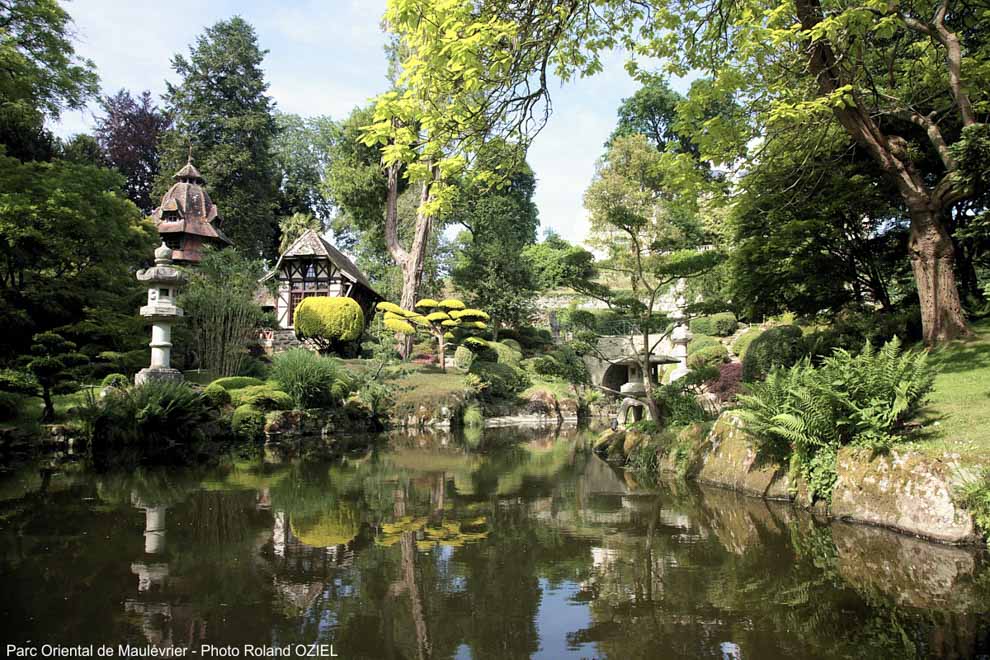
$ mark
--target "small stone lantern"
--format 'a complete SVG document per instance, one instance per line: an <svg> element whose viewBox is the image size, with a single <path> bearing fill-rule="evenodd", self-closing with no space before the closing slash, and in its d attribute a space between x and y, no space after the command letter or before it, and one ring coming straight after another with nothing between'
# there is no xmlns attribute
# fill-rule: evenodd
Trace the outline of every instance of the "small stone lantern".
<svg viewBox="0 0 990 660"><path fill-rule="evenodd" d="M135 377L135 384L140 385L150 380L182 381L183 373L170 367L171 335L171 327L175 320L183 316L183 310L175 305L179 290L189 280L186 274L172 266L172 250L163 243L155 252L155 267L137 272L137 279L149 286L147 304L140 308L140 314L152 321L151 354L151 362L149 367L141 370Z"/></svg>

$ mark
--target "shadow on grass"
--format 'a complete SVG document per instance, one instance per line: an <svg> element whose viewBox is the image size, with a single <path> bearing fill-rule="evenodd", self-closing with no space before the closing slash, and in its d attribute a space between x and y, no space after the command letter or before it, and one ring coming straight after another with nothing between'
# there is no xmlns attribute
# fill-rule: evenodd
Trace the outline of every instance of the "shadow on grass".
<svg viewBox="0 0 990 660"><path fill-rule="evenodd" d="M939 368L942 373L962 373L986 368L990 368L990 343L986 334L970 339L961 341L933 353L932 362Z"/></svg>

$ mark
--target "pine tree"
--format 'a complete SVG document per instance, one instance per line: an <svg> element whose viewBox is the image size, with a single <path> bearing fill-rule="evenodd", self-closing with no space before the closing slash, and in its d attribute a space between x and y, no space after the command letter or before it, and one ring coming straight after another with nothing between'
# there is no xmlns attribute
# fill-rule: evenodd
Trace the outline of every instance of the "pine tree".
<svg viewBox="0 0 990 660"><path fill-rule="evenodd" d="M260 49L254 28L239 16L215 24L198 37L188 56L175 55L171 65L181 79L176 85L169 82L165 98L175 126L164 137L161 152L162 168L156 191L160 195L171 185L171 175L185 163L190 149L195 163L207 182L211 196L219 208L223 229L241 251L253 257L275 254L277 178L272 156L272 142L277 130L272 99L266 93L268 87L261 65L267 51Z"/></svg>

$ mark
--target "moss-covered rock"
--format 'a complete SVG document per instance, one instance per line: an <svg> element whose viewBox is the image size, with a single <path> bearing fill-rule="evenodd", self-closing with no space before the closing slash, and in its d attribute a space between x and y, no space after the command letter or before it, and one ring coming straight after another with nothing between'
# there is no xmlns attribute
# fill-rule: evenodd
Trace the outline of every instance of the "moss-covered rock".
<svg viewBox="0 0 990 660"><path fill-rule="evenodd" d="M772 485L786 473L786 468L760 455L754 442L742 427L741 420L730 414L724 414L717 421L709 434L698 477L699 481L733 489L748 494L762 497L766 496Z"/></svg>
<svg viewBox="0 0 990 660"><path fill-rule="evenodd" d="M837 479L832 493L831 514L837 517L886 527L946 543L959 544L978 542L979 536L972 515L958 504L953 496L961 484L962 476L956 463L908 450L893 450L887 455L872 457L870 452L847 447L840 450L837 459Z"/></svg>

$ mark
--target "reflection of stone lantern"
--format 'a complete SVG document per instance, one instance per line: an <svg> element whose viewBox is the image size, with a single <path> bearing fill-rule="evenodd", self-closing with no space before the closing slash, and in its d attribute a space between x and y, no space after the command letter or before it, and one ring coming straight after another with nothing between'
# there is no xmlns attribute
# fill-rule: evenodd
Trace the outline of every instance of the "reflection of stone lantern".
<svg viewBox="0 0 990 660"><path fill-rule="evenodd" d="M132 495L132 504L137 508L145 511L145 554L159 554L163 552L165 547L166 530L165 521L167 506L153 505L144 502L138 496Z"/></svg>
<svg viewBox="0 0 990 660"><path fill-rule="evenodd" d="M181 372L170 367L171 335L172 322L183 315L183 311L175 303L179 290L189 280L185 274L172 266L172 250L163 243L155 252L155 267L137 272L137 280L148 284L148 293L147 304L140 309L140 314L152 320L151 362L149 367L141 370L135 377L135 382L138 386L150 380L164 380L179 381L183 378Z"/></svg>

